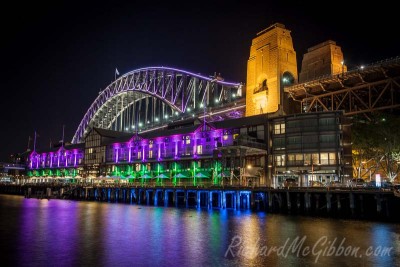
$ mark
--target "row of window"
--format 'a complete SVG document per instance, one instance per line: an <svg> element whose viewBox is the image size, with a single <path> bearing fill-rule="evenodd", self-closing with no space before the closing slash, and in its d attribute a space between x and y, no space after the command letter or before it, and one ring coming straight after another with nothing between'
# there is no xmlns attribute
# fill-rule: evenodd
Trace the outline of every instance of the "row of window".
<svg viewBox="0 0 400 267"><path fill-rule="evenodd" d="M281 137L277 137L273 139L273 149L276 150L284 149L286 145L299 144L315 144L316 147L318 144L329 144L336 145L338 140L338 135L332 134L330 135L311 135L295 136Z"/></svg>
<svg viewBox="0 0 400 267"><path fill-rule="evenodd" d="M36 168L41 167L51 167L68 166L72 166L81 164L83 160L83 153L73 154L64 153L59 155L55 154L45 154L39 155L35 157L32 157L31 160L32 167Z"/></svg>
<svg viewBox="0 0 400 267"><path fill-rule="evenodd" d="M180 156L203 155L212 155L215 147L218 145L216 143L214 146L208 145L198 145L194 148L190 146L185 145L185 146L169 148L161 143L159 149L151 145L147 148L141 146L137 147L126 148L116 148L110 147L107 154L107 161L122 161L147 159L164 158L172 158L175 156Z"/></svg>
<svg viewBox="0 0 400 267"><path fill-rule="evenodd" d="M293 130L302 130L304 131L306 129L315 131L319 129L331 130L335 129L335 128L338 123L335 118L319 118L318 120L314 119L290 120L292 121L283 122L279 122L274 124L273 133L276 134L284 134L287 132L293 132Z"/></svg>
<svg viewBox="0 0 400 267"><path fill-rule="evenodd" d="M328 165L336 165L338 162L339 157L338 157L337 153L332 152L330 153L315 153L297 154L277 155L273 158L276 166L305 166Z"/></svg>

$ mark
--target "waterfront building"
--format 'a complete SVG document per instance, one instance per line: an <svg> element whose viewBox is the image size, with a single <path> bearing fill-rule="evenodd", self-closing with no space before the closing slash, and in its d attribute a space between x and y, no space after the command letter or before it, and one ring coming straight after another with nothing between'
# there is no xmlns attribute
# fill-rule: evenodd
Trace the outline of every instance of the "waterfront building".
<svg viewBox="0 0 400 267"><path fill-rule="evenodd" d="M93 128L87 136L83 144L67 146L42 152L33 152L30 157L29 174L38 182L49 182L50 177L75 181L94 182L115 182L134 183L142 185L183 185L200 186L223 185L258 186L280 186L286 177L295 177L301 185L307 186L309 181L316 180L323 182L343 180L351 171L351 155L347 154L350 147L347 121L340 111L271 117L264 114L209 123L196 119L192 119L171 123L166 129L144 133L131 134L103 129Z"/></svg>

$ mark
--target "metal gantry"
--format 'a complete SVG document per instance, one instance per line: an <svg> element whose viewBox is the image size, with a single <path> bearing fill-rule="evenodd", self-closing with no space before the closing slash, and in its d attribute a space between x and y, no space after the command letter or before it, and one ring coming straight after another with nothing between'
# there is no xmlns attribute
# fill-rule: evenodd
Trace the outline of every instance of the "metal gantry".
<svg viewBox="0 0 400 267"><path fill-rule="evenodd" d="M361 67L355 70L339 74L324 77L285 88L285 92L295 100L301 102L302 112L329 111L344 110L345 115L349 116L362 113L366 114L374 111L400 108L400 57L380 62L365 67Z"/></svg>
<svg viewBox="0 0 400 267"><path fill-rule="evenodd" d="M131 132L142 131L162 127L175 120L185 119L191 117L204 117L206 112L211 119L219 119L223 116L233 117L242 116L244 105L237 105L245 102L241 94L242 84L225 82L218 77L208 77L173 68L163 67L150 67L132 71L123 75L101 91L86 113L79 125L71 143L80 143L92 127Z"/></svg>

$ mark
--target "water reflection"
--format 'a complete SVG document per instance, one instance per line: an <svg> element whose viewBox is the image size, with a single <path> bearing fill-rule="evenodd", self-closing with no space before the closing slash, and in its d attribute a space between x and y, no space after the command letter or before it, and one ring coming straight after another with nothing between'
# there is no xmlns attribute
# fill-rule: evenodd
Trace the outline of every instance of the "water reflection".
<svg viewBox="0 0 400 267"><path fill-rule="evenodd" d="M50 265L69 266L212 266L220 265L236 266L257 266L261 265L280 266L304 266L308 265L325 266L398 266L400 262L400 226L394 224L273 215L245 211L184 209L90 202L77 202L61 200L51 200L25 199L21 197L0 195L0 223L1 245L4 249L2 266L46 266ZM367 256L366 251L371 247L375 252L380 248L392 248L390 255L377 255ZM357 257L345 255L337 252L340 245L344 248L357 249ZM330 254L334 248L336 255Z"/></svg>

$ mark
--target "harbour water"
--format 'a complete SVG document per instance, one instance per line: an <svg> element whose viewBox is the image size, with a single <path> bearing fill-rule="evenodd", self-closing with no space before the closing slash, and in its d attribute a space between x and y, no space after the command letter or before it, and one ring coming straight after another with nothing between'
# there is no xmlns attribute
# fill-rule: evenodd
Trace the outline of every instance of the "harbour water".
<svg viewBox="0 0 400 267"><path fill-rule="evenodd" d="M0 230L1 266L400 266L400 225L388 223L269 214L262 212L240 211L228 209L187 209L99 202L37 199L29 199L19 196L0 195Z"/></svg>

